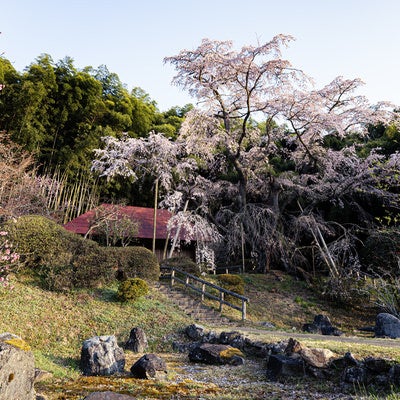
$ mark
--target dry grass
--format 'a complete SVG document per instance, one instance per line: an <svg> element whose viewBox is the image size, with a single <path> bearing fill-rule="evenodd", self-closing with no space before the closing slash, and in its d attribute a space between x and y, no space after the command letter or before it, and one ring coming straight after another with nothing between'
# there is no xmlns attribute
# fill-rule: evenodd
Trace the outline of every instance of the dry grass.
<svg viewBox="0 0 400 400"><path fill-rule="evenodd" d="M356 334L360 336L366 336L357 328L374 325L377 310L372 304L362 303L345 308L334 303L329 302L321 298L316 291L309 287L306 283L279 271L274 271L273 273L265 275L246 274L242 275L245 282L245 296L249 297L250 301L247 307L248 314L246 324L252 326L260 325L260 322L268 322L273 324L276 328L288 331L300 331L303 324L312 322L315 315L320 314L328 315L333 325L348 334ZM239 322L241 318L240 312L224 306L223 314ZM218 309L217 302L209 301L208 303Z"/></svg>

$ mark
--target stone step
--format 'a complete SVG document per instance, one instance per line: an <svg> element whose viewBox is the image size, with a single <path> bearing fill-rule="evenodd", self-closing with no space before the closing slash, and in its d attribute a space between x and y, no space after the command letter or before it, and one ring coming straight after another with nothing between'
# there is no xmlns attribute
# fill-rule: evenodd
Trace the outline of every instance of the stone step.
<svg viewBox="0 0 400 400"><path fill-rule="evenodd" d="M160 292L167 296L185 313L196 321L201 322L201 321L209 323L222 324L226 325L232 322L227 318L221 316L218 312L202 303L199 296L197 299L182 291L178 289L172 288L167 284L165 284L158 282L155 286Z"/></svg>

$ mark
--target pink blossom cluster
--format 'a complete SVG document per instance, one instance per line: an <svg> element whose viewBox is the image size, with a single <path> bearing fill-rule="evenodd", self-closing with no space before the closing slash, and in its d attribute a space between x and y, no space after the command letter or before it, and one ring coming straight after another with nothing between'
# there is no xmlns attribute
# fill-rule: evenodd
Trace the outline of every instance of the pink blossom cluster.
<svg viewBox="0 0 400 400"><path fill-rule="evenodd" d="M7 238L8 232L4 231L0 231L0 288L6 288L10 290L14 288L10 283L9 279L9 275L12 271L12 267L19 261L20 256L17 252L13 251L13 246L11 242Z"/></svg>

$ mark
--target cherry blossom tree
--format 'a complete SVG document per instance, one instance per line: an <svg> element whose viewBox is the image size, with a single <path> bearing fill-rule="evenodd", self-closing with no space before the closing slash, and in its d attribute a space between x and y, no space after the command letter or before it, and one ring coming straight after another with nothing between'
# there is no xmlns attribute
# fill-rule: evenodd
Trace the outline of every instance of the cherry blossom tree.
<svg viewBox="0 0 400 400"><path fill-rule="evenodd" d="M179 151L179 147L172 141L161 134L156 134L152 132L145 138L133 138L125 134L119 139L111 136L103 137L105 144L104 148L95 150L95 158L92 164L92 171L110 179L118 175L129 178L134 181L147 176L151 177L154 181L154 221L153 252L155 252L155 237L158 196L158 189L160 185L166 192L171 189L173 181L173 171Z"/></svg>
<svg viewBox="0 0 400 400"><path fill-rule="evenodd" d="M379 173L383 173L388 164L372 155L366 160L359 159L351 149L337 152L324 146L324 139L328 134L342 138L349 134L361 136L366 134L369 124L386 124L394 117L389 103L370 105L366 98L357 94L362 82L358 79L337 78L321 89L315 89L307 76L282 58L282 49L294 38L284 35L277 35L269 42L256 46L246 46L238 51L234 51L232 42L213 41L206 39L194 50L183 50L177 55L164 60L176 67L177 73L173 82L187 90L196 98L198 106L187 114L178 139L185 143L187 152L201 160L203 170L207 171L198 182L197 191L203 193L202 202L208 206L225 237L230 254L237 253L245 244L258 261L258 269L265 272L271 266L271 260L278 261L288 269L299 266L304 259L299 245L301 236L317 237L321 254L331 255L323 237L336 238L335 230L318 215L320 204L334 202L340 205L346 197L354 200L353 194L377 188L373 178L379 164ZM295 232L295 227L302 227L301 231ZM334 263L329 267L334 271Z"/></svg>
<svg viewBox="0 0 400 400"><path fill-rule="evenodd" d="M14 289L9 279L10 274L15 271L17 265L20 257L18 253L14 250L13 245L8 238L8 232L3 230L0 233L0 294L3 289L10 290Z"/></svg>

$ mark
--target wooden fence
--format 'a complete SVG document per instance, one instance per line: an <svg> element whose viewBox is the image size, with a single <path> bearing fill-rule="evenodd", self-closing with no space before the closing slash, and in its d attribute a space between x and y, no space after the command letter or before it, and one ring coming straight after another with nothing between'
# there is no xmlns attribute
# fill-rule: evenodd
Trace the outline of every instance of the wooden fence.
<svg viewBox="0 0 400 400"><path fill-rule="evenodd" d="M246 320L246 306L249 301L248 298L209 282L196 276L173 267L162 266L162 277L169 277L171 286L173 286L177 283L183 284L185 288L191 289L197 294L201 296L201 301L204 301L205 297L215 300L219 302L219 310L221 313L224 305L226 305L241 312L242 316L242 321ZM240 300L241 306L233 304L225 300L225 294Z"/></svg>

